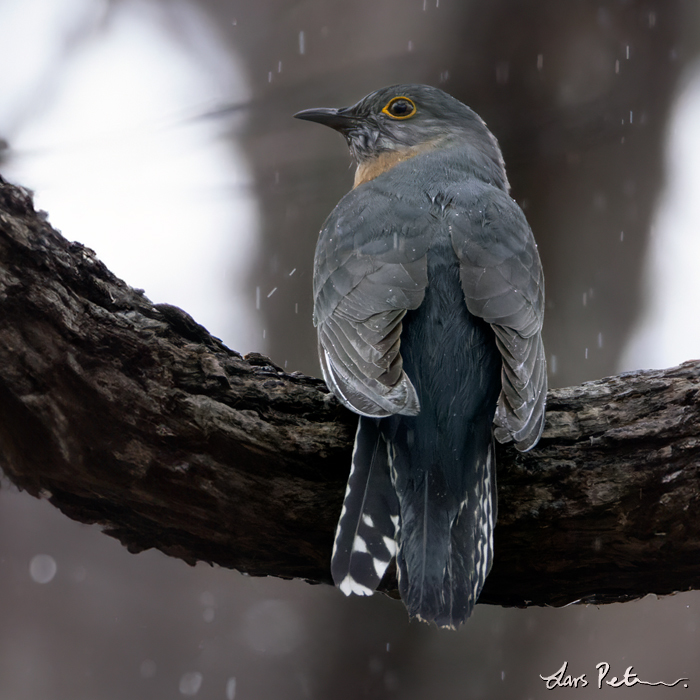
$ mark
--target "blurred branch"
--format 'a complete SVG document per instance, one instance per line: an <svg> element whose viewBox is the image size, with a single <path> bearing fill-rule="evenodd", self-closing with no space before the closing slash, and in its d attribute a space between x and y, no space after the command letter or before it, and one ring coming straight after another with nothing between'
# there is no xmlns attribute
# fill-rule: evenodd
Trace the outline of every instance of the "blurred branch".
<svg viewBox="0 0 700 700"><path fill-rule="evenodd" d="M328 582L333 533L342 502L356 418L338 405L321 380L285 372L258 354L241 358L175 306L156 305L110 273L87 247L66 241L34 209L29 194L0 180L0 465L10 480L33 495L45 498L74 520L99 524L133 552L153 547L191 563L201 560L249 573ZM700 488L700 363L687 363L671 370L633 373L550 392L546 431L537 449L523 455L508 447L499 448L499 516L495 563L481 601L507 605L561 605L577 600L608 602L690 589L700 582Z"/></svg>

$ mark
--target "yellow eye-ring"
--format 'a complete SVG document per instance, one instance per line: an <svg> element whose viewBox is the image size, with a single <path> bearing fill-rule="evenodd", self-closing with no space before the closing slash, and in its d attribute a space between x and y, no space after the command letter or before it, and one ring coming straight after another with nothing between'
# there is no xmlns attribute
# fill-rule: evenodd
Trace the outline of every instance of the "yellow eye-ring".
<svg viewBox="0 0 700 700"><path fill-rule="evenodd" d="M407 119L413 116L416 112L416 108L415 104L410 98L403 96L399 96L392 98L382 110L382 112L395 119Z"/></svg>

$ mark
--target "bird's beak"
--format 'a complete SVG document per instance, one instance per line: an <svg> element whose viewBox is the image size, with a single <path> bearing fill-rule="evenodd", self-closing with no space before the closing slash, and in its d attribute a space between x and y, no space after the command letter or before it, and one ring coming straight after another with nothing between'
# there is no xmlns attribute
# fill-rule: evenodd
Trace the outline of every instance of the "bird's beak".
<svg viewBox="0 0 700 700"><path fill-rule="evenodd" d="M294 115L295 118L321 123L343 133L358 125L360 121L357 117L349 113L347 109L321 108L302 110Z"/></svg>

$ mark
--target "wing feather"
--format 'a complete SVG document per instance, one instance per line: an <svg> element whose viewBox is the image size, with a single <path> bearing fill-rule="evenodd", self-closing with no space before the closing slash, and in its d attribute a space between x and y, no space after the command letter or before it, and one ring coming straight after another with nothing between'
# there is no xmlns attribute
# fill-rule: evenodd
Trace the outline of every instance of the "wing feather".
<svg viewBox="0 0 700 700"><path fill-rule="evenodd" d="M485 183L471 184L468 190L457 188L451 193L451 201L459 203L451 217L450 227L454 249L460 261L460 278L468 310L490 323L496 335L497 345L503 358L502 385L495 416L495 437L501 442L514 441L519 450L526 451L535 445L543 429L547 383L545 354L540 334L544 315L544 281L542 268L533 235L521 210L506 193Z"/></svg>
<svg viewBox="0 0 700 700"><path fill-rule="evenodd" d="M402 217L396 217L396 207L403 203L395 194L360 187L346 196L327 220L321 232L316 254L314 276L314 322L317 327L324 378L348 408L365 416L383 417L397 413L414 416L420 409L415 389L404 372L400 349L402 321L406 311L418 308L423 300L427 283L427 255L431 228L419 209ZM364 198L373 197L371 218L349 213L366 211ZM410 220L410 224L391 223Z"/></svg>

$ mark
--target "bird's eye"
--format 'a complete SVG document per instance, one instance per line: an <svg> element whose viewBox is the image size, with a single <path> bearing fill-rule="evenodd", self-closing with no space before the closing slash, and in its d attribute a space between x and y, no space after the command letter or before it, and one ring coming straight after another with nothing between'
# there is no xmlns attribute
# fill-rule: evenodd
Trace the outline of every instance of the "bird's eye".
<svg viewBox="0 0 700 700"><path fill-rule="evenodd" d="M382 110L382 112L395 119L406 119L412 117L416 112L416 106L412 100L404 96L400 96L392 99Z"/></svg>

